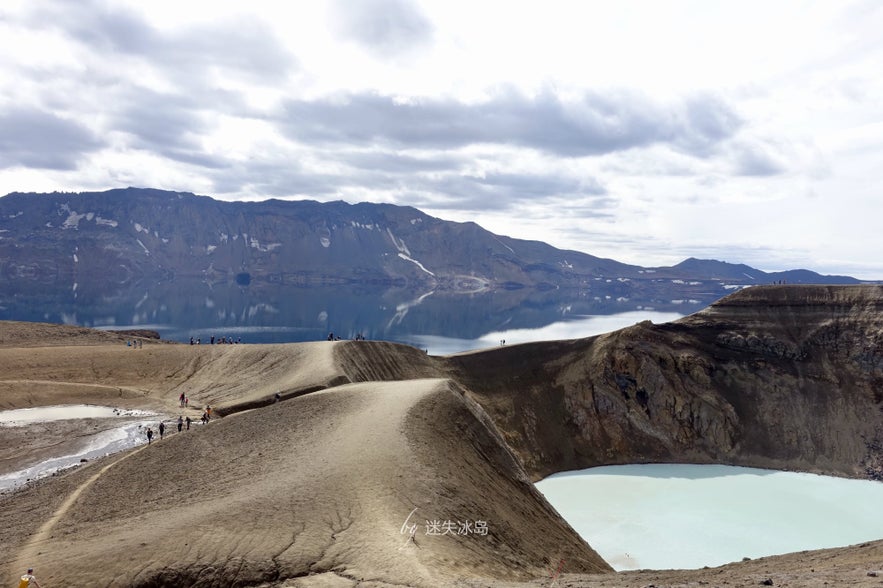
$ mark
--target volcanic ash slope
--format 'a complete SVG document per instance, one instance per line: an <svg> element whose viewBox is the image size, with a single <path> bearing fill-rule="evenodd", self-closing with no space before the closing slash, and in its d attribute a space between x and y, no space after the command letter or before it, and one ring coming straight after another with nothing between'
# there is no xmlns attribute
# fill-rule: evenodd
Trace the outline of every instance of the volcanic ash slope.
<svg viewBox="0 0 883 588"><path fill-rule="evenodd" d="M571 569L589 572L610 569L563 521L536 491L515 458L500 440L482 410L445 379L423 379L399 382L367 382L339 386L237 414L140 449L102 470L80 471L80 493L71 505L51 504L60 514L44 535L18 535L17 554L17 567L39 561L40 580L51 586L216 586L287 585L291 578L302 578L297 585L330 582L425 586L451 585L461 578L525 579L544 574L553 561L567 560ZM32 509L34 529L50 516L25 495L8 499L7 508ZM472 523L465 533L427 534L427 521ZM64 478L40 485L44 488L64 484ZM487 534L478 533L477 520L486 523ZM406 521L418 527L412 540Z"/></svg>

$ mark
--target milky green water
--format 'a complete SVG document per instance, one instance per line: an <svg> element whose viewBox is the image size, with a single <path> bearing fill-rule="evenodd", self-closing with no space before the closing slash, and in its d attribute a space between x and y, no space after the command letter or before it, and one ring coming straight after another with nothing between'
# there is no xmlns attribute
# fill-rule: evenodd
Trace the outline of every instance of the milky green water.
<svg viewBox="0 0 883 588"><path fill-rule="evenodd" d="M739 560L791 552L848 545L883 538L883 483L731 466L655 464L600 467L552 475L535 485L583 538L615 569L682 569L715 566Z"/></svg>

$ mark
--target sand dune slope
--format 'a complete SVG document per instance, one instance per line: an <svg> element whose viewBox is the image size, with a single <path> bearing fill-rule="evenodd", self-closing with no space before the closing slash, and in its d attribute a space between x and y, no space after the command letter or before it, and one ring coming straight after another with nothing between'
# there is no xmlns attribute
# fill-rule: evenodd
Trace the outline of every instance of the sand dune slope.
<svg viewBox="0 0 883 588"><path fill-rule="evenodd" d="M487 426L485 415L447 381L436 379L340 386L224 418L190 434L177 435L131 454L96 476L85 477L73 504L56 506L57 520L36 542L2 546L15 551L12 570L38 560L43 582L51 586L224 586L281 585L293 578L319 581L376 582L380 585L436 586L478 576L516 579L542 575L551 562L565 558L579 571L604 571L608 566L563 523L538 495L514 458ZM427 533L427 521L451 521L446 534ZM476 533L475 521L485 521L487 534ZM413 541L404 522L418 525Z"/></svg>
<svg viewBox="0 0 883 588"><path fill-rule="evenodd" d="M190 397L195 410L207 404L231 412L249 403L271 400L276 391L288 396L300 391L322 387L342 381L342 372L333 362L334 343L318 342L286 345L206 345L200 346L147 344L141 349L130 349L125 344L48 346L32 348L0 348L0 408L20 408L60 402L71 402L88 395L94 401L104 398L126 405L176 409L181 392Z"/></svg>

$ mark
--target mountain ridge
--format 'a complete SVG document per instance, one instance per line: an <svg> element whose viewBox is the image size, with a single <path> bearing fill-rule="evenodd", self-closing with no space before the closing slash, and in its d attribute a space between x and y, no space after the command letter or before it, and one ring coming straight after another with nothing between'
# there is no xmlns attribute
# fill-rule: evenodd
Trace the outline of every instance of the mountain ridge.
<svg viewBox="0 0 883 588"><path fill-rule="evenodd" d="M113 284L127 284L141 279L166 280L191 276L210 282L233 282L248 285L254 281L313 284L370 283L464 292L506 288L590 288L601 280L618 280L617 297L668 288L689 293L691 285L714 290L720 297L738 286L787 281L797 283L861 283L850 276L826 276L804 269L770 273L742 264L689 258L671 267L640 267L578 251L558 249L544 242L497 235L472 222L459 223L432 217L413 207L389 204L278 200L228 202L201 195L148 188L125 188L96 192L12 193L0 198L0 277L66 288L96 280ZM664 280L702 280L705 284L660 284Z"/></svg>

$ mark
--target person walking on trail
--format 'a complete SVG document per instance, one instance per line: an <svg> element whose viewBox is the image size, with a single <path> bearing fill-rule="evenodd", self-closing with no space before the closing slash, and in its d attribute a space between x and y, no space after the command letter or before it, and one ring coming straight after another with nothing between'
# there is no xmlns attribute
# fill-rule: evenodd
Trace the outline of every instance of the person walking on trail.
<svg viewBox="0 0 883 588"><path fill-rule="evenodd" d="M164 423L161 421L158 428L159 430L160 439L162 440L163 438L165 427Z"/></svg>
<svg viewBox="0 0 883 588"><path fill-rule="evenodd" d="M178 419L177 420L177 429L179 433L182 431L183 425L183 417L179 415Z"/></svg>
<svg viewBox="0 0 883 588"><path fill-rule="evenodd" d="M22 575L20 579L19 588L29 588L33 587L37 588L41 588L39 583L33 574L33 568L28 568L26 574Z"/></svg>
<svg viewBox="0 0 883 588"><path fill-rule="evenodd" d="M182 392L179 397L179 402L181 407L184 407L185 403L185 397L186 397L184 392Z"/></svg>
<svg viewBox="0 0 883 588"><path fill-rule="evenodd" d="M190 426L192 421L190 417L188 415L185 420L186 424L186 429L189 430L190 430Z"/></svg>
<svg viewBox="0 0 883 588"><path fill-rule="evenodd" d="M211 419L212 409L210 405L207 405L205 411L206 416L206 420L207 422Z"/></svg>
<svg viewBox="0 0 883 588"><path fill-rule="evenodd" d="M153 434L153 432L151 428L149 426L146 431L147 441L148 439L148 444L150 444L152 440Z"/></svg>

